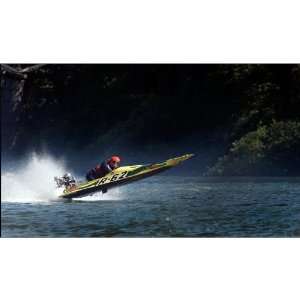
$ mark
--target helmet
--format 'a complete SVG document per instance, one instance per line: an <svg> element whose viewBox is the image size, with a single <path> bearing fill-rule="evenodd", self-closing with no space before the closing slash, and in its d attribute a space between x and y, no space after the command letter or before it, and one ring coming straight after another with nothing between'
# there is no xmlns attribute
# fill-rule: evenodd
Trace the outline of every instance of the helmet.
<svg viewBox="0 0 300 300"><path fill-rule="evenodd" d="M109 163L120 163L121 160L119 156L113 156L109 159Z"/></svg>

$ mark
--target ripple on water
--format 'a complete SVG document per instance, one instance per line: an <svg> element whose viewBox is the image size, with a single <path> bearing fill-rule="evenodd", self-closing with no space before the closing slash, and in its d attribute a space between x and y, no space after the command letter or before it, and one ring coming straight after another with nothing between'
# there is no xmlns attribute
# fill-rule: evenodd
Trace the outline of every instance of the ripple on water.
<svg viewBox="0 0 300 300"><path fill-rule="evenodd" d="M86 199L66 202L60 201L53 201L42 203L2 203L2 235L8 237L14 236L25 237L51 236L64 237L164 237L176 237L180 236L195 237L241 237L300 236L300 182L287 180L271 182L261 182L253 179L249 182L219 181L205 182L196 177L169 177L164 181L155 178L122 187L114 194L107 193L104 199L97 196L91 200Z"/></svg>

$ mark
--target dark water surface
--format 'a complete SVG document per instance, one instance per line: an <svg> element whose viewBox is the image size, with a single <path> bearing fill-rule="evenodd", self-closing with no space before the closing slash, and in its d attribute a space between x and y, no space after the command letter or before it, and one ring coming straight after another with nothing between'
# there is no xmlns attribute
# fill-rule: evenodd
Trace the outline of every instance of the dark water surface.
<svg viewBox="0 0 300 300"><path fill-rule="evenodd" d="M275 179L249 178L205 179L197 177L157 176L118 189L117 194L111 193L114 197L110 200L110 192L106 193L104 201L102 194L96 195L102 201L76 200L63 202L59 201L46 201L27 203L19 202L2 202L2 237L155 237L300 237L300 178L283 178Z"/></svg>

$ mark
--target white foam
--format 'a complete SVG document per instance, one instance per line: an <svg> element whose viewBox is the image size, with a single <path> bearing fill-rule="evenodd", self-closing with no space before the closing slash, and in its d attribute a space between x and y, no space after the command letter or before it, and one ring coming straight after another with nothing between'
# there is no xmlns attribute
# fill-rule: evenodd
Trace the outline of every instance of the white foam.
<svg viewBox="0 0 300 300"><path fill-rule="evenodd" d="M115 188L111 190L108 190L108 192L103 194L102 192L98 192L94 194L79 198L75 198L72 200L87 201L104 201L121 200L122 198L121 188Z"/></svg>
<svg viewBox="0 0 300 300"><path fill-rule="evenodd" d="M3 202L34 202L47 201L57 199L57 197L60 192L55 186L54 179L53 181L54 176L58 176L66 172L64 161L60 161L48 155L37 156L34 152L24 164L15 164L12 170L9 171L1 170L1 198Z"/></svg>
<svg viewBox="0 0 300 300"><path fill-rule="evenodd" d="M48 202L52 200L58 200L59 194L62 194L63 188L57 189L54 180L54 176L61 176L68 171L63 160L58 160L48 155L38 155L33 153L25 163L17 163L13 166L12 170L6 171L1 170L1 200L4 202ZM77 199L81 201L121 200L121 191L117 188L113 189L104 194L101 192L91 195L86 195L88 196Z"/></svg>

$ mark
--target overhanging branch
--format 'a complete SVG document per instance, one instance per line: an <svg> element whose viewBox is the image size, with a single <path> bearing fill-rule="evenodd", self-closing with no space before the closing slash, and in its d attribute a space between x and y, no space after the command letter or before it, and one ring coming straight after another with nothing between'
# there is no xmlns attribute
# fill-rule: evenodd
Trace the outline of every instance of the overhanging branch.
<svg viewBox="0 0 300 300"><path fill-rule="evenodd" d="M11 74L13 74L20 78L25 79L27 78L27 74L36 71L46 65L44 64L38 64L21 69L22 68L16 68L11 66L7 64L1 64L1 69Z"/></svg>

